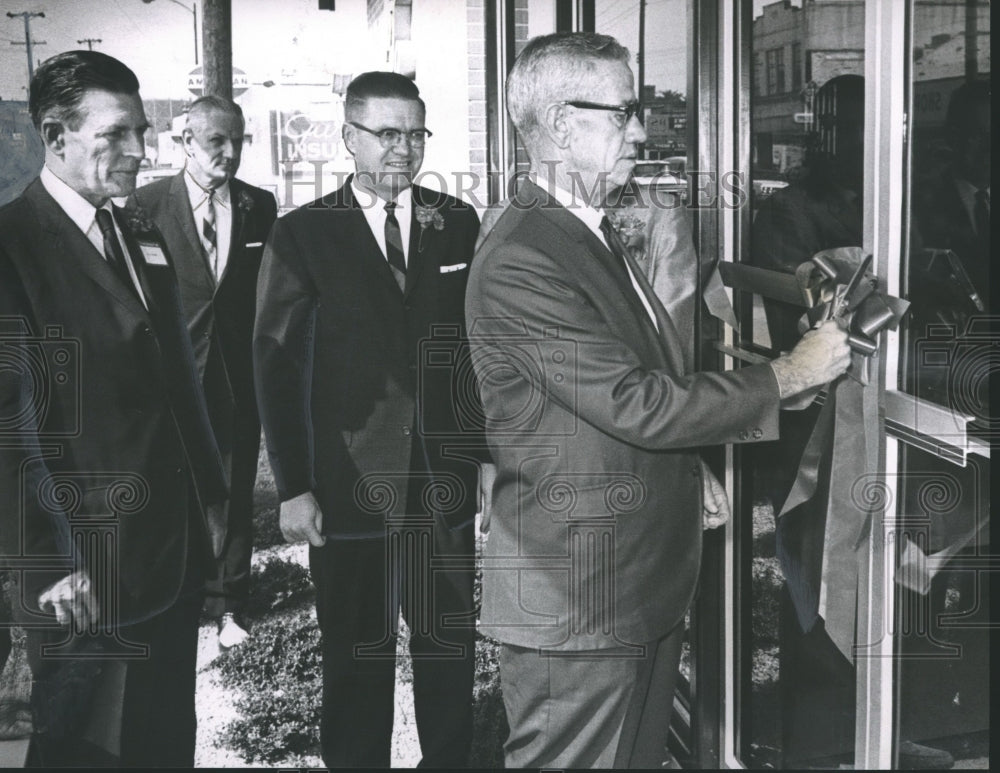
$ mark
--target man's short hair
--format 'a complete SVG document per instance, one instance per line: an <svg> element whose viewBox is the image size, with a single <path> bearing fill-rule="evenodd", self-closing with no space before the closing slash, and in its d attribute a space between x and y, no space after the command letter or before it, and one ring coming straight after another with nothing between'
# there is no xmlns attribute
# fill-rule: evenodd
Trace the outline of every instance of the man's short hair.
<svg viewBox="0 0 1000 773"><path fill-rule="evenodd" d="M424 110L425 106L419 95L419 89L412 80L398 73L379 71L370 71L357 76L348 85L345 97L345 116L349 118L357 117L364 109L366 101L373 98L393 98L417 101Z"/></svg>
<svg viewBox="0 0 1000 773"><path fill-rule="evenodd" d="M534 137L541 123L543 111L550 105L557 102L576 99L593 99L594 95L585 91L599 62L618 62L629 65L629 51L614 38L607 35L585 32L561 32L532 38L526 45L515 61L506 84L507 104L511 118L522 137L527 140Z"/></svg>
<svg viewBox="0 0 1000 773"><path fill-rule="evenodd" d="M233 101L217 95L207 95L198 98L192 102L188 110L185 127L189 127L192 117L199 118L205 118L211 111L218 111L236 118L245 126L245 119L241 107Z"/></svg>
<svg viewBox="0 0 1000 773"><path fill-rule="evenodd" d="M138 94L139 82L133 71L117 59L97 51L75 50L61 53L44 61L35 72L31 80L29 92L29 110L33 124L40 130L43 117L50 115L58 119L72 131L78 129L83 119L78 109L87 91L98 90L119 94Z"/></svg>

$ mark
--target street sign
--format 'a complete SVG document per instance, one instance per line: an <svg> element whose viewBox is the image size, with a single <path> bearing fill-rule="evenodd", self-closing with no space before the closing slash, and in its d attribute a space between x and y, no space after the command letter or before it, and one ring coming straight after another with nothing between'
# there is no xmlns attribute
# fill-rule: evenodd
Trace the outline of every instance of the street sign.
<svg viewBox="0 0 1000 773"><path fill-rule="evenodd" d="M187 87L190 92L196 96L202 96L204 88L203 67L200 65L191 70L187 77ZM246 73L238 68L232 67L232 90L234 98L241 95L246 92L249 86L249 82Z"/></svg>

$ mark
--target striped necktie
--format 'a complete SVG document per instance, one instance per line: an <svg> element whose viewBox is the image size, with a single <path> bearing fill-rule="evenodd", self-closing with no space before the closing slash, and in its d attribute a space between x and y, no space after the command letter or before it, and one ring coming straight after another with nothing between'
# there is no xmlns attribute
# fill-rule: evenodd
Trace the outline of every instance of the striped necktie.
<svg viewBox="0 0 1000 773"><path fill-rule="evenodd" d="M397 207L396 202L387 202L385 205L386 219L384 231L387 257L389 265L394 269L394 275L401 290L405 290L406 265L400 226L393 210Z"/></svg>
<svg viewBox="0 0 1000 773"><path fill-rule="evenodd" d="M214 190L207 190L208 195L204 217L202 225L201 239L206 258L214 276L218 280L218 260L216 238L216 213L214 199Z"/></svg>

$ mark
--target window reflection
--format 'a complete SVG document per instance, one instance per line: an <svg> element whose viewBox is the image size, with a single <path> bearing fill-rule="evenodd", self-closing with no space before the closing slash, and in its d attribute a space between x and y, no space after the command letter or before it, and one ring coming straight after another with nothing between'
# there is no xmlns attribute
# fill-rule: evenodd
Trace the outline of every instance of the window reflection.
<svg viewBox="0 0 1000 773"><path fill-rule="evenodd" d="M996 325L990 315L990 165L991 95L989 2L912 2L911 75L911 145L909 250L901 282L912 304L902 339L903 388L951 412L956 429L968 419L967 432L988 442L994 421L987 393ZM989 725L989 607L990 509L988 460L969 454L964 467L924 450L907 447L902 452L899 493L901 524L896 582L900 655L896 676L901 767L907 741L944 749L957 759L986 756ZM943 442L963 445L958 430Z"/></svg>

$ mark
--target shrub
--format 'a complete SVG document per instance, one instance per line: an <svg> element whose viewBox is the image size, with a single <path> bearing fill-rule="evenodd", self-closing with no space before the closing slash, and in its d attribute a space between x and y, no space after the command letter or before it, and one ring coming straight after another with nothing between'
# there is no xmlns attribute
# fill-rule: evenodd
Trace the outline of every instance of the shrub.
<svg viewBox="0 0 1000 773"><path fill-rule="evenodd" d="M290 607L308 599L312 601L314 597L314 590L308 570L297 562L272 556L265 559L264 563L252 570L251 581L251 591L247 607L248 614L253 617L260 617L266 613Z"/></svg>
<svg viewBox="0 0 1000 773"><path fill-rule="evenodd" d="M321 704L321 659L320 636L316 622L308 609L280 614L255 626L253 635L241 646L225 653L218 661L222 684L243 694L235 703L242 716L229 723L220 734L220 742L236 750L248 761L268 763L285 762L317 753L319 746L319 728Z"/></svg>
<svg viewBox="0 0 1000 773"><path fill-rule="evenodd" d="M495 640L477 634L475 676L473 691L473 736L469 762L469 767L481 769L500 769L504 767L502 745L508 734L509 728L502 700L498 661L499 645Z"/></svg>

